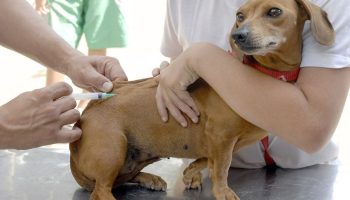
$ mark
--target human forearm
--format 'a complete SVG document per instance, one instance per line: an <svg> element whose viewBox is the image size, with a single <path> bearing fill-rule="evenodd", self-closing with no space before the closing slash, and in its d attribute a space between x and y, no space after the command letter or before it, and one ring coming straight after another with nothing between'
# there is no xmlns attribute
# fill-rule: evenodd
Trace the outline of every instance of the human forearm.
<svg viewBox="0 0 350 200"><path fill-rule="evenodd" d="M95 90L106 92L112 91L113 86L112 81L122 80L126 80L127 78L118 60L114 58L101 56L86 56L70 46L51 29L33 10L25 0L4 0L0 2L0 22L2 30L0 33L0 44L1 44L21 53L39 62L48 67L65 74L71 78L74 84L90 91Z"/></svg>
<svg viewBox="0 0 350 200"><path fill-rule="evenodd" d="M335 129L341 113L349 86L349 70L344 68L342 72L338 70L314 68L303 69L296 84L286 83L272 78L244 65L220 49L211 45L205 44L199 44L192 47L186 52L189 66L196 73L205 80L213 87L229 106L245 119L266 130L285 139L289 142L309 152L313 152L318 150L328 141Z"/></svg>
<svg viewBox="0 0 350 200"><path fill-rule="evenodd" d="M19 52L47 66L63 73L67 73L66 64L67 58L75 54L79 54L79 52L72 48L51 29L40 17L26 1L22 0L2 0L0 3L0 23L2 27L2 31L0 33L0 44Z"/></svg>

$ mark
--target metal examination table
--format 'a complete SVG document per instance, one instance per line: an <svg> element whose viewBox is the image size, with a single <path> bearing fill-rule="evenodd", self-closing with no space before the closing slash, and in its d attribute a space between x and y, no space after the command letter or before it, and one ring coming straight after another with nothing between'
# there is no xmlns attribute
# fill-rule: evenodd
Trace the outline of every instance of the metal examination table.
<svg viewBox="0 0 350 200"><path fill-rule="evenodd" d="M69 151L65 148L46 148L46 147L24 151L8 150L0 151L0 200L65 200L69 199L78 200L85 200L89 199L89 192L82 190L72 177L69 166ZM319 165L311 167L297 170L278 169L274 172L268 172L264 169L230 169L229 184L243 200L346 200L350 199L347 195L350 190L350 167L341 165ZM168 188L166 192L155 192L133 185L122 186L114 191L119 200L175 200L179 199L184 200L196 199L203 200L212 200L211 183L208 177L204 177L204 181L201 191L191 190L185 190L182 181L182 171L185 167L180 159L166 159L147 167L144 171L153 172L161 177L168 183Z"/></svg>

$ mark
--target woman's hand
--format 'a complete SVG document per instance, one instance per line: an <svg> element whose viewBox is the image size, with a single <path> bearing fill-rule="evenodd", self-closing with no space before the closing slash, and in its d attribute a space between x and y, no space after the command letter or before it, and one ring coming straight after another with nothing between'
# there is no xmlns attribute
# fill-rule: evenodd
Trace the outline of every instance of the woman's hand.
<svg viewBox="0 0 350 200"><path fill-rule="evenodd" d="M175 59L171 64L163 62L160 69L161 70L155 69L151 72L154 76L158 74L160 75L158 77L159 83L156 94L156 99L158 111L162 119L165 123L168 119L168 111L183 127L187 127L187 121L183 114L184 112L194 123L198 122L199 111L190 95L187 91L187 87L198 79L198 75L190 69L186 61L186 56L184 55Z"/></svg>
<svg viewBox="0 0 350 200"><path fill-rule="evenodd" d="M118 60L114 58L105 56L94 56L76 55L69 58L65 64L64 68L65 72L64 73L70 77L75 85L89 91L97 91L108 92L112 90L113 86L112 81L123 81L127 80L127 76L120 65Z"/></svg>
<svg viewBox="0 0 350 200"><path fill-rule="evenodd" d="M79 128L75 127L72 129L65 126L76 122L80 117L79 111L75 110L76 102L70 95L73 89L66 83L60 82L44 88L35 90L30 92L26 92L21 94L6 104L0 107L0 149L27 149L55 143L65 143L72 142L80 138L82 132Z"/></svg>
<svg viewBox="0 0 350 200"><path fill-rule="evenodd" d="M152 71L152 76L155 77L159 75L162 69L167 68L165 67L169 66L170 63L167 61L162 61L162 62L159 67L160 68L154 68Z"/></svg>

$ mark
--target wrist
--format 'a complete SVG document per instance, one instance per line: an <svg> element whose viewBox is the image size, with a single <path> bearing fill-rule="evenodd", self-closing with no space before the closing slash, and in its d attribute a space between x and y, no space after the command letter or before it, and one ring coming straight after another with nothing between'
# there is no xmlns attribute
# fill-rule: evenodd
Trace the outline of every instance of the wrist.
<svg viewBox="0 0 350 200"><path fill-rule="evenodd" d="M78 57L84 56L82 53L77 50L73 49L73 51L64 52L61 54L61 58L59 64L58 62L57 68L56 70L70 77L71 77L71 72L73 68L77 67L75 61L80 58Z"/></svg>
<svg viewBox="0 0 350 200"><path fill-rule="evenodd" d="M188 48L188 53L184 56L186 56L186 65L188 66L188 70L189 70L198 76L200 76L202 69L205 65L203 65L203 58L207 58L209 56L208 51L209 49L214 47L214 45L207 43L197 43Z"/></svg>

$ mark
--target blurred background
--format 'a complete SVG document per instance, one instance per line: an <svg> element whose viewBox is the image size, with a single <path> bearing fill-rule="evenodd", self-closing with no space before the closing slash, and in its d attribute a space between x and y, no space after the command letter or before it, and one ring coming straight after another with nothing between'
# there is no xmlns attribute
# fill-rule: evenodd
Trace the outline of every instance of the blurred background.
<svg viewBox="0 0 350 200"><path fill-rule="evenodd" d="M162 37L165 8L165 0L155 1L131 0L123 0L123 8L128 25L129 43L128 47L119 49L112 49L108 50L107 55L118 58L122 65L130 80L147 77L151 76L151 70L159 65L165 59L160 53L160 44ZM0 99L0 105L4 104L21 93L45 86L45 82L46 68L35 62L10 50L4 48L0 46L0 71L1 69L0 90L1 94ZM345 153L350 151L350 100L348 100L338 127L334 137L340 146L340 161L349 163L350 159L346 159ZM83 37L79 49L81 52L86 53L88 50ZM65 144L61 145L55 145L65 149L69 146ZM75 87L76 92L82 91ZM65 81L70 82L68 78ZM32 3L32 0L28 2Z"/></svg>

